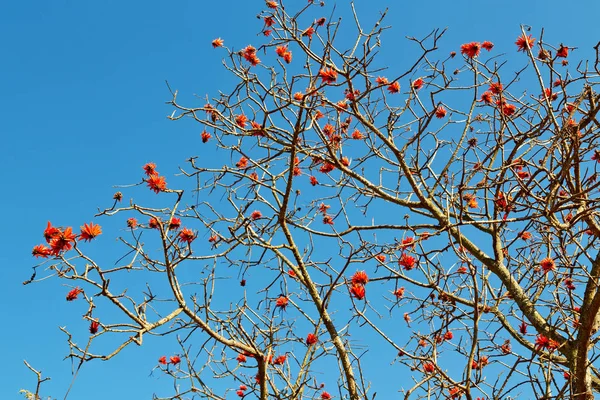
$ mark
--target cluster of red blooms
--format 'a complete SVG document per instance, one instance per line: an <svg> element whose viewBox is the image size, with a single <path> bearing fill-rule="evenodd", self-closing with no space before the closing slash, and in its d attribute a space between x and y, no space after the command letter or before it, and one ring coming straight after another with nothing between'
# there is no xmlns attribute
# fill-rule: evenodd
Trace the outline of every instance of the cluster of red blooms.
<svg viewBox="0 0 600 400"><path fill-rule="evenodd" d="M175 365L180 363L181 362L181 358L180 357L176 355L170 356L168 362L166 356L164 356L164 355L159 358L158 363L164 365L171 364Z"/></svg>
<svg viewBox="0 0 600 400"><path fill-rule="evenodd" d="M236 394L240 397L244 397L245 395L245 391L248 389L247 386L242 384L241 386L240 384L238 391L237 389Z"/></svg>
<svg viewBox="0 0 600 400"><path fill-rule="evenodd" d="M99 225L92 223L88 224L86 223L80 227L81 230L79 236L72 232L72 228L70 227L64 229L52 226L51 222L48 223L43 235L46 241L49 245L49 247L43 244L37 245L33 248L32 253L33 256L46 258L52 255L57 256L66 251L70 250L78 237L78 240L90 241L102 233L101 227Z"/></svg>
<svg viewBox="0 0 600 400"><path fill-rule="evenodd" d="M289 299L288 298L284 296L280 296L280 297L276 299L276 306L285 310L289 303Z"/></svg>
<svg viewBox="0 0 600 400"><path fill-rule="evenodd" d="M292 58L292 54L287 45L281 45L276 47L276 53L280 58L281 56L288 65L291 62Z"/></svg>
<svg viewBox="0 0 600 400"><path fill-rule="evenodd" d="M249 45L243 49L242 50L242 55L246 61L248 61L252 66L256 66L260 63L260 59L257 57L256 52L256 48L251 45Z"/></svg>
<svg viewBox="0 0 600 400"><path fill-rule="evenodd" d="M143 166L145 173L148 177L146 180L148 187L156 193L166 190L166 182L165 177L159 175L158 170L157 172L155 163L150 162Z"/></svg>
<svg viewBox="0 0 600 400"><path fill-rule="evenodd" d="M560 345L561 344L554 340L549 338L542 334L538 334L536 337L535 344L536 344L536 348L540 349L555 350L560 346Z"/></svg>
<svg viewBox="0 0 600 400"><path fill-rule="evenodd" d="M369 280L367 275L365 271L358 271L352 276L351 281L350 292L352 296L359 300L363 300L366 294L365 287Z"/></svg>
<svg viewBox="0 0 600 400"><path fill-rule="evenodd" d="M485 49L490 52L494 46L493 42L485 41L483 43L475 42L466 43L461 46L461 54L465 55L469 58L473 58L479 56L481 48Z"/></svg>

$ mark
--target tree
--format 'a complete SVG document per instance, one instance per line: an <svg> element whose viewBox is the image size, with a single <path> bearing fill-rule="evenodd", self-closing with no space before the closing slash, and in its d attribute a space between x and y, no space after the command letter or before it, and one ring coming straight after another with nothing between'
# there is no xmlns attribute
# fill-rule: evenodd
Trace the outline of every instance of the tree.
<svg viewBox="0 0 600 400"><path fill-rule="evenodd" d="M599 43L595 48L595 62L566 71L571 46L546 44L523 28L509 54L527 65L508 78L491 42L463 43L459 54L439 55L438 46L445 31L436 30L423 39L409 38L421 55L403 72L377 62L386 13L367 31L354 13L357 36L348 44L340 21L323 18L322 8L312 1L291 13L280 4L269 0L261 17L264 44L234 50L218 37L211 46L227 55L223 66L236 78L235 89L189 107L179 103L177 91L172 92L173 121L192 117L202 128L203 151L217 151L227 162L210 166L200 157L191 158L181 171L188 179L179 187L171 186L150 161L139 184L155 192L160 205L123 204L123 193L116 192L113 205L96 216L122 218L129 231L118 239L125 250L116 267L97 263L83 251L103 230L95 223L84 224L79 232L47 223L44 243L33 248L33 255L48 260L47 273L70 283L67 301L87 301L90 340L82 347L65 328L71 356L79 369L85 361L111 359L130 344L142 345L143 336L176 337L182 353L157 356L157 368L174 379L176 391L171 398L224 398L230 392L242 397L291 399L316 398L371 399L400 391L407 398L501 398L519 393L530 397L592 399L600 389L600 372L596 369L600 300L597 280L600 273L597 165L600 160L598 110ZM379 370L390 364L412 379L392 388L372 385ZM94 343L108 336L121 341L106 353L95 350ZM107 306L119 312L119 317L96 317ZM132 282L149 282L146 288L133 290ZM31 367L38 377L37 397L43 377Z"/></svg>

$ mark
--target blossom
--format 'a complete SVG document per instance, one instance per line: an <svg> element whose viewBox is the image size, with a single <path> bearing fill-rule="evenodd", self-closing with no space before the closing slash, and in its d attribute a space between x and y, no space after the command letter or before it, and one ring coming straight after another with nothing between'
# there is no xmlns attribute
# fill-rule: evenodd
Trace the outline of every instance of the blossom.
<svg viewBox="0 0 600 400"><path fill-rule="evenodd" d="M307 37L312 38L312 36L315 32L314 28L311 26L302 32L302 36L309 36Z"/></svg>
<svg viewBox="0 0 600 400"><path fill-rule="evenodd" d="M487 104L491 104L493 102L492 97L492 92L488 91L487 91L482 94L481 98L480 102L481 101Z"/></svg>
<svg viewBox="0 0 600 400"><path fill-rule="evenodd" d="M47 243L50 243L52 239L59 235L60 235L61 231L60 229L52 226L50 221L48 221L46 229L44 231L44 237Z"/></svg>
<svg viewBox="0 0 600 400"><path fill-rule="evenodd" d="M435 111L435 116L440 119L445 117L447 112L447 110L441 105L437 107Z"/></svg>
<svg viewBox="0 0 600 400"><path fill-rule="evenodd" d="M85 225L80 227L81 231L80 236L80 240L90 241L102 233L101 227L100 226L96 224L96 226L93 222L88 225L89 224L85 223L83 224Z"/></svg>
<svg viewBox="0 0 600 400"><path fill-rule="evenodd" d="M243 391L247 390L247 386L243 384L239 386L239 389Z"/></svg>
<svg viewBox="0 0 600 400"><path fill-rule="evenodd" d="M244 391L241 390L237 390L236 393L238 396L239 397L244 397L245 395Z"/></svg>
<svg viewBox="0 0 600 400"><path fill-rule="evenodd" d="M560 345L561 344L554 340L549 338L542 334L538 334L536 337L535 343L537 348L539 349L544 348L544 349L553 350L557 349Z"/></svg>
<svg viewBox="0 0 600 400"><path fill-rule="evenodd" d="M319 74L322 80L322 82L329 84L330 83L334 83L337 79L338 73L334 70L330 68L326 68L319 71Z"/></svg>
<svg viewBox="0 0 600 400"><path fill-rule="evenodd" d="M563 283L567 290L575 290L576 288L576 287L573 282L573 279L568 277L564 279Z"/></svg>
<svg viewBox="0 0 600 400"><path fill-rule="evenodd" d="M359 300L363 300L366 294L365 287L362 285L356 285L352 284L350 288L350 292L352 296Z"/></svg>
<svg viewBox="0 0 600 400"><path fill-rule="evenodd" d="M146 181L149 188L153 191L158 194L160 192L165 190L166 188L166 182L165 177L156 175L152 175Z"/></svg>
<svg viewBox="0 0 600 400"><path fill-rule="evenodd" d="M175 230L179 229L181 225L181 221L180 218L174 217L169 221L169 229Z"/></svg>
<svg viewBox="0 0 600 400"><path fill-rule="evenodd" d="M544 91L543 97L547 98L552 101L553 101L557 100L558 96L558 94L557 93L553 93L551 88L545 88Z"/></svg>
<svg viewBox="0 0 600 400"><path fill-rule="evenodd" d="M268 8L275 9L278 7L278 3L274 1L266 1L266 5Z"/></svg>
<svg viewBox="0 0 600 400"><path fill-rule="evenodd" d="M253 132L253 136L257 136L264 137L265 135L265 131L263 127L258 123L254 121L250 121L251 124Z"/></svg>
<svg viewBox="0 0 600 400"><path fill-rule="evenodd" d="M444 340L452 340L453 338L453 333L451 331L447 331L444 335Z"/></svg>
<svg viewBox="0 0 600 400"><path fill-rule="evenodd" d="M66 299L68 301L72 301L78 298L79 293L83 293L83 291L81 288L77 287L68 292Z"/></svg>
<svg viewBox="0 0 600 400"><path fill-rule="evenodd" d="M242 56L253 66L255 66L260 63L260 59L256 56L256 49L251 45L249 45L243 49L242 50Z"/></svg>
<svg viewBox="0 0 600 400"><path fill-rule="evenodd" d="M395 81L387 87L387 89L391 94L398 93L400 90L400 85L398 81Z"/></svg>
<svg viewBox="0 0 600 400"><path fill-rule="evenodd" d="M487 51L491 51L494 46L494 44L492 42L488 41L484 41L481 45L481 47L487 50Z"/></svg>
<svg viewBox="0 0 600 400"><path fill-rule="evenodd" d="M248 164L248 160L247 158L242 156L238 162L236 164L237 167L240 168L247 168Z"/></svg>
<svg viewBox="0 0 600 400"><path fill-rule="evenodd" d="M264 17L264 22L267 27L269 27L275 24L275 21L272 16L266 16L268 17Z"/></svg>
<svg viewBox="0 0 600 400"><path fill-rule="evenodd" d="M210 138L211 138L211 134L205 131L204 130L201 134L201 139L203 143L207 143Z"/></svg>
<svg viewBox="0 0 600 400"><path fill-rule="evenodd" d="M188 228L183 228L181 232L179 234L179 241L188 243L189 245L193 241L194 241L197 235L190 229Z"/></svg>
<svg viewBox="0 0 600 400"><path fill-rule="evenodd" d="M553 87L557 87L562 85L563 82L562 81L560 78L557 78L553 83Z"/></svg>
<svg viewBox="0 0 600 400"><path fill-rule="evenodd" d="M113 199L117 201L118 202L122 201L123 195L120 191L118 191L113 195Z"/></svg>
<svg viewBox="0 0 600 400"><path fill-rule="evenodd" d="M318 341L318 337L315 335L311 333L310 332L307 336L306 340L306 344L309 346L316 344Z"/></svg>
<svg viewBox="0 0 600 400"><path fill-rule="evenodd" d="M252 212L250 217L252 220L256 220L261 218L262 217L262 213L260 211L256 210Z"/></svg>
<svg viewBox="0 0 600 400"><path fill-rule="evenodd" d="M169 358L171 364L175 365L181 362L181 358L179 356L175 355Z"/></svg>
<svg viewBox="0 0 600 400"><path fill-rule="evenodd" d="M166 365L167 363L166 355L165 357L164 355L162 356L158 359L159 364L161 364Z"/></svg>
<svg viewBox="0 0 600 400"><path fill-rule="evenodd" d="M309 180L311 185L314 186L318 185L319 183L316 177L314 176L310 176Z"/></svg>
<svg viewBox="0 0 600 400"><path fill-rule="evenodd" d="M288 305L289 301L287 297L283 296L280 296L280 297L276 299L276 306L285 310Z"/></svg>
<svg viewBox="0 0 600 400"><path fill-rule="evenodd" d="M52 254L52 250L44 245L42 244L34 247L32 251L32 255L35 257L41 257L46 258L50 255Z"/></svg>
<svg viewBox="0 0 600 400"><path fill-rule="evenodd" d="M510 116L514 114L516 110L516 106L513 104L509 104L507 103L502 105L502 113L506 116Z"/></svg>
<svg viewBox="0 0 600 400"><path fill-rule="evenodd" d="M536 39L531 37L533 36L531 35L527 36L523 35L518 37L515 43L518 47L518 51L522 51L524 52L532 48L534 44Z"/></svg>
<svg viewBox="0 0 600 400"><path fill-rule="evenodd" d="M503 85L499 82L492 82L489 87L489 89L492 93L497 95L501 93L503 89Z"/></svg>
<svg viewBox="0 0 600 400"><path fill-rule="evenodd" d="M99 326L99 322L97 321L92 321L90 324L89 330L91 334L95 334L98 332Z"/></svg>
<svg viewBox="0 0 600 400"><path fill-rule="evenodd" d="M326 18L322 17L318 19L315 22L316 25L319 26L323 26L325 24L326 20Z"/></svg>
<svg viewBox="0 0 600 400"><path fill-rule="evenodd" d="M396 289L393 293L396 298L399 299L403 298L405 292L405 288L403 287Z"/></svg>
<svg viewBox="0 0 600 400"><path fill-rule="evenodd" d="M464 44L461 47L461 54L466 54L469 58L473 58L478 56L480 52L481 46L479 42L472 42Z"/></svg>
<svg viewBox="0 0 600 400"><path fill-rule="evenodd" d="M238 357L237 355L236 359L238 362L239 363L245 363L247 360L246 356L243 354L238 354Z"/></svg>
<svg viewBox="0 0 600 400"><path fill-rule="evenodd" d="M357 129L352 133L352 139L357 140L359 140L364 139L364 135Z"/></svg>
<svg viewBox="0 0 600 400"><path fill-rule="evenodd" d="M288 46L286 45L279 45L281 46L277 46L275 51L278 56L283 57L286 52L288 52Z"/></svg>
<svg viewBox="0 0 600 400"><path fill-rule="evenodd" d="M352 276L351 280L353 285L365 285L368 283L369 279L365 271L358 271Z"/></svg>
<svg viewBox="0 0 600 400"><path fill-rule="evenodd" d="M320 396L322 400L330 400L332 397L328 392L324 391L323 391Z"/></svg>
<svg viewBox="0 0 600 400"><path fill-rule="evenodd" d="M412 87L416 90L417 90L421 89L424 83L424 82L422 78L418 78L412 82Z"/></svg>
<svg viewBox="0 0 600 400"><path fill-rule="evenodd" d="M519 332L523 335L527 334L527 327L528 325L523 321L519 326Z"/></svg>
<svg viewBox="0 0 600 400"><path fill-rule="evenodd" d="M220 38L215 38L211 43L214 49L215 48L222 47L224 43L224 40Z"/></svg>
<svg viewBox="0 0 600 400"><path fill-rule="evenodd" d="M349 167L350 163L350 159L349 161L348 157L345 156L341 158L340 161L341 164L346 167Z"/></svg>
<svg viewBox="0 0 600 400"><path fill-rule="evenodd" d="M403 252L398 262L400 266L401 266L406 270L411 270L415 267L416 261L414 257L404 253Z"/></svg>
<svg viewBox="0 0 600 400"><path fill-rule="evenodd" d="M434 364L430 362L427 362L423 364L423 370L427 373L433 373L435 370L435 366Z"/></svg>
<svg viewBox="0 0 600 400"><path fill-rule="evenodd" d="M136 228L138 223L136 219L137 218L131 218L127 219L126 223L128 227L132 229Z"/></svg>
<svg viewBox="0 0 600 400"><path fill-rule="evenodd" d="M72 231L72 227L68 227L63 232L59 230L58 235L54 236L50 242L50 246L52 250L52 255L57 255L61 252L70 250L72 247L72 242L75 242L76 236Z"/></svg>
<svg viewBox="0 0 600 400"><path fill-rule="evenodd" d="M323 173L328 173L334 170L335 168L336 167L332 164L328 162L324 162L322 166L320 167L319 171Z"/></svg>
<svg viewBox="0 0 600 400"><path fill-rule="evenodd" d="M569 48L562 45L561 45L559 49L556 54L557 58L558 57L566 58L568 56Z"/></svg>
<svg viewBox="0 0 600 400"><path fill-rule="evenodd" d="M235 123L241 128L245 128L247 123L248 119L244 114L240 114L235 117Z"/></svg>
<svg viewBox="0 0 600 400"><path fill-rule="evenodd" d="M152 162L149 162L143 166L144 171L147 176L158 175L158 171L156 171L156 164Z"/></svg>
<svg viewBox="0 0 600 400"><path fill-rule="evenodd" d="M333 225L334 223L332 216L326 215L324 216L323 217L323 223L329 225Z"/></svg>
<svg viewBox="0 0 600 400"><path fill-rule="evenodd" d="M282 365L285 363L286 359L286 355L280 355L273 359L272 364L275 365Z"/></svg>
<svg viewBox="0 0 600 400"><path fill-rule="evenodd" d="M555 264L554 260L548 257L540 261L540 265L544 271L544 273L548 273L549 271L553 271L555 268Z"/></svg>
<svg viewBox="0 0 600 400"><path fill-rule="evenodd" d="M336 103L337 108L341 109L342 110L346 110L348 107L348 105L346 101L345 100L341 100Z"/></svg>
<svg viewBox="0 0 600 400"><path fill-rule="evenodd" d="M270 36L272 32L272 30L268 29L266 30L264 30L263 33L264 36Z"/></svg>
<svg viewBox="0 0 600 400"><path fill-rule="evenodd" d="M387 85L389 83L387 78L385 77L380 77L378 76L375 81L379 85Z"/></svg>

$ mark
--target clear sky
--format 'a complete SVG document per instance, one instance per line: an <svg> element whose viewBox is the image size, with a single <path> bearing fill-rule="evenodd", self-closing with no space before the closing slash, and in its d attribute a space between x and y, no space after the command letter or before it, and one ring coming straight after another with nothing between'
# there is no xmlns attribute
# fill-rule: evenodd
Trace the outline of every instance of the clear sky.
<svg viewBox="0 0 600 400"><path fill-rule="evenodd" d="M2 50L0 89L0 150L1 160L0 179L4 184L0 204L4 210L3 249L0 255L0 309L2 313L2 351L0 399L16 399L19 388L33 388L35 380L22 363L24 358L53 378L45 387L46 395L62 396L70 382L70 361L61 359L69 351L59 325L85 331L88 326L81 323L82 306L65 302L66 289L57 280L26 286L20 284L31 276L31 246L42 242L42 232L48 219L59 225L76 227L91 220L98 207L108 207L116 184L136 183L140 178L140 166L154 160L169 180L189 156L209 157L198 144L199 127L187 122L168 122L170 96L165 81L180 92L183 99L192 99L192 95L214 95L232 82L219 63L223 52L214 52L209 42L222 36L230 47L239 48L265 39L257 35L261 27L255 16L265 7L262 0L184 1L168 2L152 0L142 1L20 0L0 3L0 43ZM384 62L390 66L407 61L400 48L405 36L422 36L435 28L450 28L442 43L443 54L458 50L463 42L491 40L500 52L514 53L514 42L520 31L520 24L529 24L535 34L545 27L545 41L578 47L576 57L592 57L592 46L600 39L597 28L600 3L593 1L473 1L459 0L450 2L358 1L357 10L365 15L366 22L373 21L379 10L390 7L387 23L394 27L383 36ZM152 393L169 390L170 380L150 375L158 356L176 351L176 343L160 348L157 340L150 340L141 348L130 347L110 363L94 362L83 367L69 399L150 398ZM114 236L105 235L95 245L110 254ZM338 15L350 22L345 1L339 1Z"/></svg>

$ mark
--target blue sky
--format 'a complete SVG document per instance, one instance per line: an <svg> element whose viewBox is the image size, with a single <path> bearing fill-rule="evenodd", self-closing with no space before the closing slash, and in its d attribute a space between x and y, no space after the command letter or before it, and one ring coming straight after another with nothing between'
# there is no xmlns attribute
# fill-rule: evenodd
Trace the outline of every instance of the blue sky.
<svg viewBox="0 0 600 400"><path fill-rule="evenodd" d="M86 310L64 301L65 288L57 280L22 287L21 282L29 278L34 260L30 254L32 246L41 242L41 234L48 219L60 225L77 226L90 221L97 208L109 206L115 184L136 183L140 178L140 166L154 160L169 181L189 156L212 157L203 153L198 140L200 128L191 123L167 121L171 109L164 103L171 98L164 81L180 91L182 99L192 100L194 95L212 95L231 84L230 76L221 68L220 53L212 50L210 42L219 36L236 49L264 39L256 36L262 26L255 16L265 7L261 0L207 2L113 1L93 2L69 0L43 1L23 0L0 4L0 41L3 51L0 85L0 132L2 138L0 180L5 183L0 207L5 210L4 251L0 253L0 301L3 316L1 377L0 398L16 398L19 388L33 388L34 378L21 363L24 358L53 378L46 386L46 395L62 395L70 383L70 362L61 360L68 350L59 325L86 330L79 317ZM383 63L392 66L406 61L406 54L397 50L406 35L420 37L435 28L450 28L442 43L442 55L457 50L463 42L491 40L499 51L514 54L514 39L519 35L521 23L531 25L535 36L544 27L546 42L579 47L574 57L591 57L598 38L595 17L600 14L600 3L585 1L585 11L567 11L564 1L501 2L459 0L435 3L388 1L358 2L357 8L367 24L375 19L378 11L390 7L387 23L394 27L383 36ZM97 362L84 366L71 392L70 399L131 398L150 398L152 393L168 390L170 381L149 375L159 354L177 351L174 342L169 349L157 347L157 341L149 340L143 348L129 348L117 359L107 363ZM114 240L107 235L98 241L96 251L110 253ZM346 3L340 0L337 12L350 24Z"/></svg>

